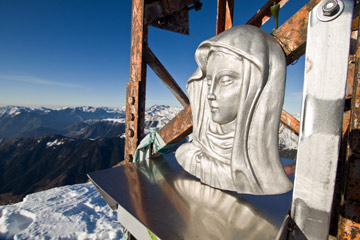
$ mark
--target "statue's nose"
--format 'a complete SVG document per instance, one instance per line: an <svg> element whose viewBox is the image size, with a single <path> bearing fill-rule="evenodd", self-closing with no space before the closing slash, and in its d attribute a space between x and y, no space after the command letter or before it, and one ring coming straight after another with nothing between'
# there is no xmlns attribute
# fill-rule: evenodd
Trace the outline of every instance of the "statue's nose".
<svg viewBox="0 0 360 240"><path fill-rule="evenodd" d="M212 93L209 93L207 96L208 100L216 100L216 96Z"/></svg>
<svg viewBox="0 0 360 240"><path fill-rule="evenodd" d="M213 80L212 79L209 91L207 96L208 100L216 100L216 94L215 96L214 91L215 85L214 87L215 83L214 85L215 81Z"/></svg>

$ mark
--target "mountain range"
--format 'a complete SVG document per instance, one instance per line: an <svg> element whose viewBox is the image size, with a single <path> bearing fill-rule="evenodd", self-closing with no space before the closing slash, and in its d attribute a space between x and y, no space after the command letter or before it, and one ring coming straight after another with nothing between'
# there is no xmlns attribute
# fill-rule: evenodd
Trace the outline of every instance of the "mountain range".
<svg viewBox="0 0 360 240"><path fill-rule="evenodd" d="M122 161L124 152L125 108L110 108L104 107L100 108L88 107L64 108L58 109L17 107L11 106L9 107L0 107L0 204L19 201L28 194L55 187L78 183L82 183L87 181L86 173L111 167ZM153 127L160 128L173 118L182 109L163 105L154 105L146 110L145 117L145 134ZM297 136L284 127L280 127L279 147L281 156L287 158L294 159L296 154Z"/></svg>
<svg viewBox="0 0 360 240"><path fill-rule="evenodd" d="M125 117L125 109L117 108L119 109L86 107L66 108L55 109L43 108L32 108L24 107L11 106L7 107L0 107L0 138L27 137L31 137L40 136L48 134L57 134L66 135L90 125L94 122L110 118L120 119Z"/></svg>
<svg viewBox="0 0 360 240"><path fill-rule="evenodd" d="M78 183L87 182L87 173L111 167L123 160L124 150L125 109L84 107L53 109L45 108L32 108L13 106L0 107L0 204L19 201L28 194L54 187ZM146 132L152 127L162 127L179 112L180 108L158 105L154 105L146 111Z"/></svg>

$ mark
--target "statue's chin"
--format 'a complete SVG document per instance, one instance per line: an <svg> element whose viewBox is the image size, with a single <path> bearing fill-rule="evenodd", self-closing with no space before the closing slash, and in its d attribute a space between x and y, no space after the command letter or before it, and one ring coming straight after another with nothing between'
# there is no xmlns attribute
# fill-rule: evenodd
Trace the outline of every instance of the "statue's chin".
<svg viewBox="0 0 360 240"><path fill-rule="evenodd" d="M219 114L212 114L212 121L218 124L223 125L228 123L232 121L230 121L226 120L228 119L223 119L223 116L219 116Z"/></svg>
<svg viewBox="0 0 360 240"><path fill-rule="evenodd" d="M212 121L216 123L221 125L225 125L233 123L235 121L236 117L231 119L224 119L224 117L218 114L212 114Z"/></svg>

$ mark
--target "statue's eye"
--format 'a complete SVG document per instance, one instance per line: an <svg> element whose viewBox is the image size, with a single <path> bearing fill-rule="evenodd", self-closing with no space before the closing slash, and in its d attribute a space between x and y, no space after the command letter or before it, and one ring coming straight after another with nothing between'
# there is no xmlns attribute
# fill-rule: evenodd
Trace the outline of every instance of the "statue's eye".
<svg viewBox="0 0 360 240"><path fill-rule="evenodd" d="M234 79L228 76L223 76L219 79L221 80L219 81L221 85L226 86L232 84L234 80L232 80Z"/></svg>

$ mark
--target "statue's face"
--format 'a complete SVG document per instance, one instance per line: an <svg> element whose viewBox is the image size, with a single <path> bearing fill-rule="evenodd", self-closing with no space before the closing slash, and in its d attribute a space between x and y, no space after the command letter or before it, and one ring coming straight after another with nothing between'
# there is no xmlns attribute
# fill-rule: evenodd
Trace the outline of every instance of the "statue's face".
<svg viewBox="0 0 360 240"><path fill-rule="evenodd" d="M206 74L208 89L208 100L213 121L220 124L225 124L231 122L236 118L239 107L241 82L242 82L243 61L239 58L235 56L221 52L215 52L210 55L207 63Z"/></svg>

